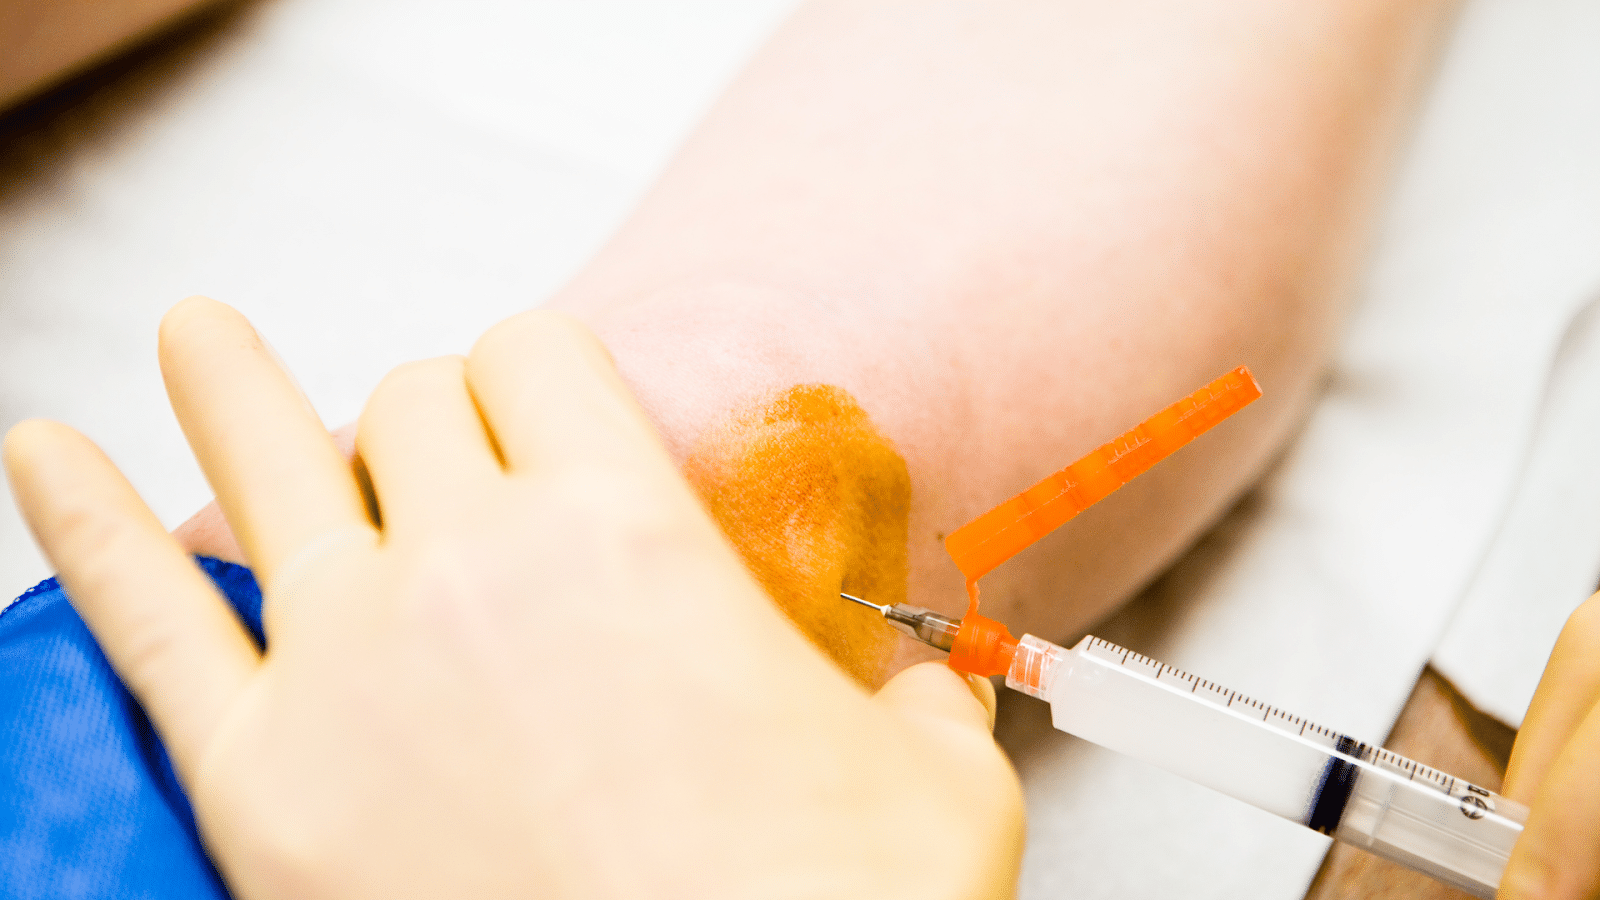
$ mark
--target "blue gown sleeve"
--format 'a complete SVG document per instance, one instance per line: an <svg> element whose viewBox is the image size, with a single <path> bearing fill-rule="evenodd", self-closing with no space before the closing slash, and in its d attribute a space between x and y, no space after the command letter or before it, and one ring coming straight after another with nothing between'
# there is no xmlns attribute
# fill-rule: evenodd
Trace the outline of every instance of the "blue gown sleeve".
<svg viewBox="0 0 1600 900"><path fill-rule="evenodd" d="M125 689L54 578L37 585L0 612L0 898L70 900L78 898L162 898L166 900L222 900L229 895L200 842L191 807L175 777L167 753L142 709ZM261 593L249 569L211 558L196 558L261 646Z"/></svg>

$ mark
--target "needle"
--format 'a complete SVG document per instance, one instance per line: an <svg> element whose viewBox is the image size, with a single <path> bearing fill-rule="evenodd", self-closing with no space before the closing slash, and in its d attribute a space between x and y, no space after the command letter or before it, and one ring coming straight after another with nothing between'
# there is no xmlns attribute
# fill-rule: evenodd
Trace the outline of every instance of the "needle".
<svg viewBox="0 0 1600 900"><path fill-rule="evenodd" d="M958 619L953 619L923 608L904 604L893 604L879 605L841 591L840 597L878 611L892 627L935 648L949 652L962 622Z"/></svg>
<svg viewBox="0 0 1600 900"><path fill-rule="evenodd" d="M875 604L850 594L842 592L839 594L843 598L876 610L886 615L888 607Z"/></svg>

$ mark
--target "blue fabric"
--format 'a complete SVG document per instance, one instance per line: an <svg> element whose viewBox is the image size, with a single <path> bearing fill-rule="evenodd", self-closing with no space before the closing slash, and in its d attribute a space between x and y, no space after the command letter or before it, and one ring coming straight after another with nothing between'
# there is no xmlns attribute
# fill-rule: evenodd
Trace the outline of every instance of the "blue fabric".
<svg viewBox="0 0 1600 900"><path fill-rule="evenodd" d="M30 590L0 614L0 898L169 898L173 900L220 900L229 896L200 844L192 811L174 776L170 761L144 712L124 688L54 578ZM197 559L260 643L261 594L249 569L202 556Z"/></svg>

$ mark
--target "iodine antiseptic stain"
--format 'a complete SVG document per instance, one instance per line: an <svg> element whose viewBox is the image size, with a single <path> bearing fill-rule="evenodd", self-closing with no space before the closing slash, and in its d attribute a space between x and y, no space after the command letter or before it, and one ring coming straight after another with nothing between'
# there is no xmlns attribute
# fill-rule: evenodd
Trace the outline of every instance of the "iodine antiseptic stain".
<svg viewBox="0 0 1600 900"><path fill-rule="evenodd" d="M910 478L904 460L847 391L827 384L803 384L781 391L737 412L699 438L684 470L707 508L768 594L807 637L856 680L873 687L883 682L897 635L877 618L837 599L841 590L885 604L906 600Z"/></svg>

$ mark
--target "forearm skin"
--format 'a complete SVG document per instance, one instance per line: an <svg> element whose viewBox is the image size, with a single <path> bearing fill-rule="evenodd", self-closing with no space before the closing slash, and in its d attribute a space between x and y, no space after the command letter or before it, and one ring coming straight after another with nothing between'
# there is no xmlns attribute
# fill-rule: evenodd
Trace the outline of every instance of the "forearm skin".
<svg viewBox="0 0 1600 900"><path fill-rule="evenodd" d="M1400 128L1451 9L1445 2L1031 3L1027 2L809 2L748 67L618 235L554 302L592 323L682 460L702 434L763 398L807 382L834 385L851 394L906 461L911 479L907 596L912 603L958 612L962 580L940 545L947 532L1236 364L1251 366L1266 398L985 579L985 609L1017 630L1061 637L1102 618L1178 555L1242 493L1294 431L1317 387L1351 291L1350 281ZM901 644L899 663L920 654Z"/></svg>

